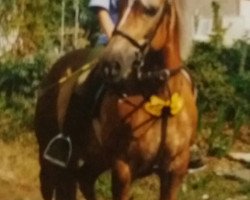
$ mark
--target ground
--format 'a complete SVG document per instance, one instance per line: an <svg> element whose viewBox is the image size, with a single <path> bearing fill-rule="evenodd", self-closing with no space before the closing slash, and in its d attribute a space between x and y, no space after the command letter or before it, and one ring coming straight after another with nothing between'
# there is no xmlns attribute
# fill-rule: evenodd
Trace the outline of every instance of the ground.
<svg viewBox="0 0 250 200"><path fill-rule="evenodd" d="M34 135L29 133L19 137L19 138L14 141L8 142L4 142L0 140L0 153L1 157L0 168L0 200L40 200L38 174L39 170L37 153L38 151Z"/></svg>
<svg viewBox="0 0 250 200"><path fill-rule="evenodd" d="M0 200L42 200L39 191L39 181L38 176L39 172L38 157L37 153L38 149L33 133L27 133L10 142L4 142L0 140L0 153L1 157L0 168ZM250 172L250 164L243 163L232 160L227 157L220 158L208 157L207 161L208 161L206 168L199 172L188 175L182 187L180 195L180 200L250 200L250 175L246 173L245 178L243 173L243 179L238 177L233 173L236 171L246 170L246 172ZM132 193L134 200L156 200L158 192L158 179L154 175L136 182L133 186ZM110 185L109 183L110 177L109 173L105 173L100 179L97 184L98 200L106 200L110 199ZM249 132L236 142L232 149L233 150L240 150L246 152L250 152L250 137ZM79 194L79 199L83 199Z"/></svg>

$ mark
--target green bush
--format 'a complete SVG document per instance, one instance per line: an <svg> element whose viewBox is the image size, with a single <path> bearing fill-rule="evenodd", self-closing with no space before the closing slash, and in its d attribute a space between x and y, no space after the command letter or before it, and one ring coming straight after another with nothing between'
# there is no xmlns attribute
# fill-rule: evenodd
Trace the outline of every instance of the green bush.
<svg viewBox="0 0 250 200"><path fill-rule="evenodd" d="M5 95L8 100L12 98L13 95L22 95L26 97L33 97L41 79L43 76L45 72L46 66L45 58L43 56L39 55L31 59L8 59L6 60L2 63L0 63L0 75L1 73L0 82L0 93Z"/></svg>
<svg viewBox="0 0 250 200"><path fill-rule="evenodd" d="M13 59L7 58L2 62L0 64L0 108L1 112L0 114L1 120L0 137L6 140L13 139L22 132L21 130L25 129L29 129L33 128L34 109L35 103L36 91L41 80L45 73L46 69L46 61L45 57L41 55L38 55L31 59Z"/></svg>
<svg viewBox="0 0 250 200"><path fill-rule="evenodd" d="M238 41L231 48L221 47L219 48L211 43L196 43L193 53L188 62L188 67L190 68L198 88L198 104L200 112L202 118L200 127L210 127L211 131L208 137L208 141L210 148L210 152L221 156L225 154L232 143L231 139L224 135L223 136L223 131L226 125L233 129L236 136L241 126L246 123L250 118L250 101L249 103L250 95L249 91L250 85L250 71L248 59L250 58L250 45L242 41ZM242 46L246 47L247 51L245 57L242 51Z"/></svg>

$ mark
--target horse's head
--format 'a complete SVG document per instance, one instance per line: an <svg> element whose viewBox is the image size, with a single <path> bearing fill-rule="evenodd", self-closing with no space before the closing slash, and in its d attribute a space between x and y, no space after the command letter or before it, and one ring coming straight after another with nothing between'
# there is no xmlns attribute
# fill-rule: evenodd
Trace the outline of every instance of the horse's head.
<svg viewBox="0 0 250 200"><path fill-rule="evenodd" d="M190 38L186 37L183 37L185 31L185 35L189 35L190 33L186 27L192 27L187 23L183 23L185 18L191 16L187 16L185 10L186 6L185 4L187 0L121 0L122 10L121 17L119 22L115 29L112 37L104 52L100 62L101 67L106 77L110 80L116 81L125 80L135 71L138 71L139 68L143 66L144 59L150 48L151 49L161 51L164 55L164 62L165 66L175 68L181 66L181 54L185 54ZM185 43L182 41L186 40Z"/></svg>

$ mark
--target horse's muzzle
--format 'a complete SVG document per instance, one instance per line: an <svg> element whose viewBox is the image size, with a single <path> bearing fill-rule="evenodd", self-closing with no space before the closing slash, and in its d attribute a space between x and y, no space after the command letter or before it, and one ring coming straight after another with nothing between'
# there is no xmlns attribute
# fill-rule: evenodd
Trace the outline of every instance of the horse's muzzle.
<svg viewBox="0 0 250 200"><path fill-rule="evenodd" d="M105 80L109 82L117 83L121 81L123 82L129 80L135 71L138 65L138 62L142 60L142 57L140 51L139 53L139 49L133 46L126 40L122 38L114 36L115 37L111 39L109 43L105 49L99 62L99 66L103 75ZM118 43L120 45L117 45L117 41Z"/></svg>

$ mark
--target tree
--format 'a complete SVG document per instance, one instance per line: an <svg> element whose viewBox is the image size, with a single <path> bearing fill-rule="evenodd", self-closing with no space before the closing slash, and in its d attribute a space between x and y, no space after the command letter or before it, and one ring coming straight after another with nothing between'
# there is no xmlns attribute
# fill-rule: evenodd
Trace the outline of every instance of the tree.
<svg viewBox="0 0 250 200"><path fill-rule="evenodd" d="M88 0L38 0L34 1L28 0L10 0L6 1L0 0L0 17L1 27L8 35L8 32L15 29L18 30L18 37L11 53L20 56L24 56L28 54L32 54L44 48L59 47L61 46L62 51L64 47L73 46L78 47L79 41L83 38L88 38L90 34L92 38L97 29L94 22L95 18L88 8ZM67 41L71 40L71 42Z"/></svg>
<svg viewBox="0 0 250 200"><path fill-rule="evenodd" d="M62 53L64 50L64 42L65 26L65 0L62 0L61 5L61 31L60 46L60 52Z"/></svg>
<svg viewBox="0 0 250 200"><path fill-rule="evenodd" d="M75 16L75 23L74 38L74 47L77 48L79 31L79 10L80 12L79 5L79 0L74 0L74 4Z"/></svg>

